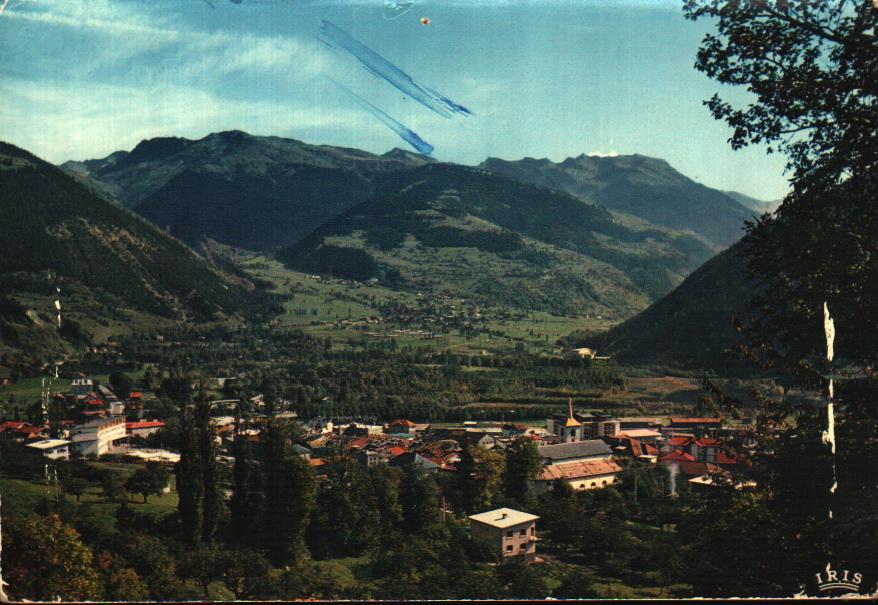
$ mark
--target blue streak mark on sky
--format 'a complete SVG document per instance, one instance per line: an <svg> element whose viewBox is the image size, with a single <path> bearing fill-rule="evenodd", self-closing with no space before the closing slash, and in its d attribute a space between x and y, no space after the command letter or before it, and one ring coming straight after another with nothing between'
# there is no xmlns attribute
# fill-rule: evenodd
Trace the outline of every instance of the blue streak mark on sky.
<svg viewBox="0 0 878 605"><path fill-rule="evenodd" d="M406 73L383 57L355 39L329 21L324 20L321 31L326 38L324 42L343 49L359 60L365 69L377 77L385 81L431 110L445 117L450 117L455 113L466 115L473 115L471 111L465 107L442 95L436 91L418 84Z"/></svg>
<svg viewBox="0 0 878 605"><path fill-rule="evenodd" d="M386 125L419 152L424 155L430 155L435 148L425 141L416 133L374 105L370 103L343 85L336 81L329 78L339 87L345 91L364 109L370 113Z"/></svg>

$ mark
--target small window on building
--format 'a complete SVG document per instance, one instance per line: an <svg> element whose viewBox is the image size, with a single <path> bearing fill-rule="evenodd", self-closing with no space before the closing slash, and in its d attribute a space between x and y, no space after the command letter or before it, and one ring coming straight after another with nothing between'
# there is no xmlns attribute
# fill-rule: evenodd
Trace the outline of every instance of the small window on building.
<svg viewBox="0 0 878 605"><path fill-rule="evenodd" d="M514 531L510 530L506 532L506 538L512 538L513 536L513 532Z"/></svg>
<svg viewBox="0 0 878 605"><path fill-rule="evenodd" d="M512 552L513 550L513 544L512 546L511 544L506 546L506 551L508 552Z"/></svg>
<svg viewBox="0 0 878 605"><path fill-rule="evenodd" d="M535 526L531 526L530 531L530 532L532 536L535 535Z"/></svg>
<svg viewBox="0 0 878 605"><path fill-rule="evenodd" d="M591 482L591 486L592 488L596 487L596 482Z"/></svg>
<svg viewBox="0 0 878 605"><path fill-rule="evenodd" d="M602 481L602 486L606 486L607 485L607 481L605 480Z"/></svg>
<svg viewBox="0 0 878 605"><path fill-rule="evenodd" d="M525 537L527 534L527 529L525 528L520 530L520 537Z"/></svg>

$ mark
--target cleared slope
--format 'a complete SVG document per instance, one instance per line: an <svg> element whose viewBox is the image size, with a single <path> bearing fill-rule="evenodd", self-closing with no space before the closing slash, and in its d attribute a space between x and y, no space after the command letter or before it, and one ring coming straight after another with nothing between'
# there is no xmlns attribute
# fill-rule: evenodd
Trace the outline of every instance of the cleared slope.
<svg viewBox="0 0 878 605"><path fill-rule="evenodd" d="M46 327L45 317L29 311L27 301L41 300L51 304L55 282L62 284L63 298L75 295L95 305L90 310L99 319L103 310L121 316L126 310L176 321L210 319L218 316L253 311L260 303L251 284L211 266L189 248L142 219L106 201L54 166L13 145L0 143L0 227L0 286L5 302L0 308L0 315L6 324L4 342L18 348L26 343L29 329Z"/></svg>
<svg viewBox="0 0 878 605"><path fill-rule="evenodd" d="M302 241L279 252L277 257L299 270L361 280L374 278L395 286L437 292L447 292L484 302L561 313L612 312L617 316L628 316L674 287L689 272L710 256L710 250L691 236L655 228L632 228L606 210L562 193L531 186L503 176L450 164L434 164L385 179L379 186L379 194L326 223Z"/></svg>

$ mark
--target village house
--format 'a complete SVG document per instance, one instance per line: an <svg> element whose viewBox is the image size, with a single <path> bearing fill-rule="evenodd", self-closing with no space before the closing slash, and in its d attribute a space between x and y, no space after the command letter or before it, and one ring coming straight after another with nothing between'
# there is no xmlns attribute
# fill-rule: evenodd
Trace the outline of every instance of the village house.
<svg viewBox="0 0 878 605"><path fill-rule="evenodd" d="M652 446L657 446L662 438L661 432L650 429L627 429L616 432L614 435L608 437L634 439Z"/></svg>
<svg viewBox="0 0 878 605"><path fill-rule="evenodd" d="M411 466L425 473L435 473L439 470L440 465L415 452L405 452L391 459L388 464L395 467L404 468Z"/></svg>
<svg viewBox="0 0 878 605"><path fill-rule="evenodd" d="M420 431L422 432L431 425L419 425L406 419L398 419L391 422L387 425L386 432L389 434L397 436L415 436Z"/></svg>
<svg viewBox="0 0 878 605"><path fill-rule="evenodd" d="M628 457L644 462L653 463L657 462L659 455L659 449L649 443L619 434L606 439L613 449L614 455Z"/></svg>
<svg viewBox="0 0 878 605"><path fill-rule="evenodd" d="M26 422L8 421L0 424L0 437L21 443L44 439L48 434L48 428L43 426L35 426Z"/></svg>
<svg viewBox="0 0 878 605"><path fill-rule="evenodd" d="M502 436L502 431L499 427L495 428L478 428L471 424L463 428L433 428L424 435L425 440L434 441L452 440L458 443L460 447L471 446L481 447L485 449L492 449L496 443L496 438Z"/></svg>
<svg viewBox="0 0 878 605"><path fill-rule="evenodd" d="M458 442L461 446L479 447L485 449L493 449L496 445L497 435L489 432L478 429L465 429L462 435L459 437Z"/></svg>
<svg viewBox="0 0 878 605"><path fill-rule="evenodd" d="M322 418L315 418L307 421L304 424L305 429L311 433L322 434L333 433L334 423L330 420Z"/></svg>
<svg viewBox="0 0 878 605"><path fill-rule="evenodd" d="M370 468L374 467L382 463L387 461L386 457L376 450L364 448L357 451L354 457L357 462Z"/></svg>
<svg viewBox="0 0 878 605"><path fill-rule="evenodd" d="M538 516L508 508L502 508L469 516L470 522L470 534L473 539L489 547L500 560L511 557L522 557L527 563L536 562L536 543L538 539L536 534L535 523L539 518Z"/></svg>
<svg viewBox="0 0 878 605"><path fill-rule="evenodd" d="M69 445L72 443L68 440L60 439L43 439L45 440L34 441L26 444L26 446L40 452L45 457L49 459L56 460L60 459L67 460L70 458Z"/></svg>
<svg viewBox="0 0 878 605"><path fill-rule="evenodd" d="M664 455L659 458L659 463L668 469L670 480L670 492L672 495L676 493L677 485L679 481L697 477L701 477L710 476L715 474L721 472L721 468L715 464L694 460L692 456L683 450L674 450L673 452Z"/></svg>
<svg viewBox="0 0 878 605"><path fill-rule="evenodd" d="M311 458L311 450L306 447L299 444L294 444L290 447L294 453L298 455L304 460L309 461Z"/></svg>
<svg viewBox="0 0 878 605"><path fill-rule="evenodd" d="M691 435L682 434L676 434L671 436L661 445L662 460L669 459L670 454L679 453L686 454L685 460L703 462L726 466L731 466L737 464L737 459L723 451L723 443L718 439L710 437L703 437L697 438Z"/></svg>
<svg viewBox="0 0 878 605"><path fill-rule="evenodd" d="M527 431L527 426L521 423L509 423L501 425L502 436L505 438L515 438L524 435Z"/></svg>

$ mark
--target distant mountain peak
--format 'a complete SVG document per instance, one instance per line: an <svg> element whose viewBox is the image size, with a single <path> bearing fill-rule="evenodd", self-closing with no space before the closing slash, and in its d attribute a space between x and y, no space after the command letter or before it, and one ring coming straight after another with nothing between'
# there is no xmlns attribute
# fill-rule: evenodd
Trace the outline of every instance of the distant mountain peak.
<svg viewBox="0 0 878 605"><path fill-rule="evenodd" d="M513 161L490 158L480 165L483 169L506 175L520 181L562 191L585 201L600 204L612 210L625 213L671 229L694 232L717 251L728 246L741 238L744 222L752 217L753 212L744 205L722 192L701 185L677 171L665 160L638 154L607 156L583 154L556 163L529 158Z"/></svg>
<svg viewBox="0 0 878 605"><path fill-rule="evenodd" d="M244 131L233 129L234 130L223 131L212 133L200 140L204 141L219 140L226 142L241 142L255 140L256 137Z"/></svg>
<svg viewBox="0 0 878 605"><path fill-rule="evenodd" d="M177 137L158 137L144 140L137 144L117 165L124 163L126 164L159 160L179 152L193 142L188 139Z"/></svg>
<svg viewBox="0 0 878 605"><path fill-rule="evenodd" d="M396 147L385 153L380 157L387 159L396 160L411 163L434 163L437 161L433 158L425 155Z"/></svg>

